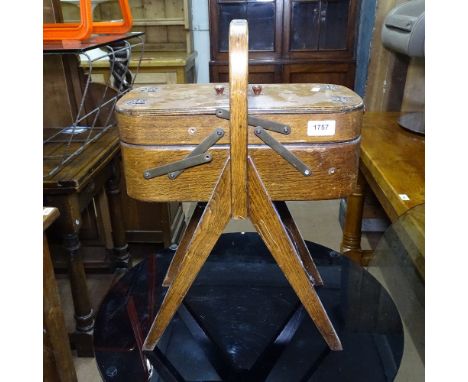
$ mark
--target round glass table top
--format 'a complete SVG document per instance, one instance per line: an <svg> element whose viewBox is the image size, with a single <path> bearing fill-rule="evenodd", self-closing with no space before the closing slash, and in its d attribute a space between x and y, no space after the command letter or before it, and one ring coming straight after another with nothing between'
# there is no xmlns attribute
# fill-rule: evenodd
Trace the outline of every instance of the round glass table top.
<svg viewBox="0 0 468 382"><path fill-rule="evenodd" d="M141 380L164 381L392 381L398 371L403 351L403 329L398 310L387 292L371 274L345 257L330 249L314 243L306 242L324 281L324 286L315 288L343 344L343 350L331 352L257 233L235 233L222 235L153 353L147 357L139 349L167 290L161 284L174 251L166 249L148 257L130 270L114 285L104 299L97 313L95 329L95 342L96 360L103 379L109 381L132 381Z"/></svg>
<svg viewBox="0 0 468 382"><path fill-rule="evenodd" d="M411 381L424 380L425 344L425 205L421 204L410 209L396 220L384 233L378 243L372 259L369 264L368 271L382 283L388 291L397 307L404 325L406 338L405 355L403 363L405 375L411 374Z"/></svg>

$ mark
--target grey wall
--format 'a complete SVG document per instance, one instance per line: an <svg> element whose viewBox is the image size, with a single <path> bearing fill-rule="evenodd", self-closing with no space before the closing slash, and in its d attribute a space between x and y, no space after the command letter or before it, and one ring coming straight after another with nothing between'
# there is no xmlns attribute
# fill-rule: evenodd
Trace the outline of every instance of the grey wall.
<svg viewBox="0 0 468 382"><path fill-rule="evenodd" d="M196 68L196 83L209 83L209 71L210 49L209 27L208 6L208 0L192 0L192 24L194 44L194 49L197 53L195 64Z"/></svg>

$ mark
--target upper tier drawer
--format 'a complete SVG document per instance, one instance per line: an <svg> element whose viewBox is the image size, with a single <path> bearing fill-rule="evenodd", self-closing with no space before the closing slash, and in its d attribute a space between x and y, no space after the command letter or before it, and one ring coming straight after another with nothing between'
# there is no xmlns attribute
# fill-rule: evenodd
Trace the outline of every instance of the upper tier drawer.
<svg viewBox="0 0 468 382"><path fill-rule="evenodd" d="M117 105L118 122L121 140L126 143L140 145L163 145L198 144L217 127L223 128L226 133L217 144L229 144L229 121L217 117L215 113L218 108L229 110L229 86L225 84L180 84L178 85L160 85L136 88L120 99ZM248 105L249 115L265 120L278 122L287 125L292 129L289 135L275 134L276 139L285 143L301 143L340 142L349 141L359 137L363 105L362 99L354 92L344 86L325 84L263 84L260 95L254 95L251 85L248 91ZM249 129L249 144L261 144L253 133L253 129ZM225 87L223 94L217 95L215 86Z"/></svg>

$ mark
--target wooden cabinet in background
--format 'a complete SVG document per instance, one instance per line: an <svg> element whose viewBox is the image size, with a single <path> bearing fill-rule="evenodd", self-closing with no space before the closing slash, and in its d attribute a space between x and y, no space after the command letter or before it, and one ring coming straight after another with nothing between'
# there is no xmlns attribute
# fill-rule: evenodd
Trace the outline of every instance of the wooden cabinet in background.
<svg viewBox="0 0 468 382"><path fill-rule="evenodd" d="M357 0L223 0L210 0L210 33L211 47L210 78L212 82L228 82L228 67L227 38L230 21L235 18L245 18L249 23L249 83L302 83L309 82L332 83L354 88L355 58L355 32L357 25Z"/></svg>

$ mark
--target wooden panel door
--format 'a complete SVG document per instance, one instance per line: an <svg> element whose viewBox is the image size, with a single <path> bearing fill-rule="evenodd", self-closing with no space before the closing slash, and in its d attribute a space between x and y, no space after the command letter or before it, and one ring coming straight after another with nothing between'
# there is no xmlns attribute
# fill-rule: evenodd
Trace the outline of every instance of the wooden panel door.
<svg viewBox="0 0 468 382"><path fill-rule="evenodd" d="M284 0L283 35L283 58L308 58L337 59L352 58L354 54L354 46L356 19L356 0Z"/></svg>
<svg viewBox="0 0 468 382"><path fill-rule="evenodd" d="M228 59L228 34L230 21L233 19L247 19L249 26L249 57L252 59L272 59L281 57L282 47L282 32L283 0L209 0L210 16L211 56L214 60L224 61Z"/></svg>

